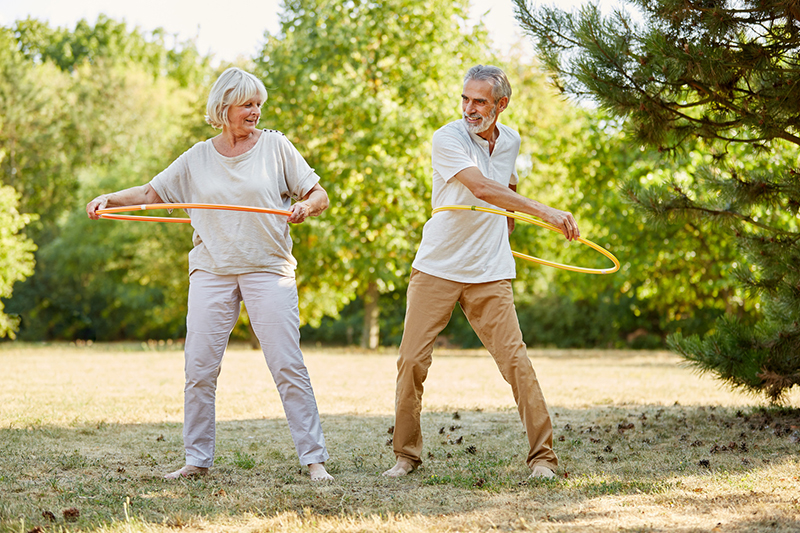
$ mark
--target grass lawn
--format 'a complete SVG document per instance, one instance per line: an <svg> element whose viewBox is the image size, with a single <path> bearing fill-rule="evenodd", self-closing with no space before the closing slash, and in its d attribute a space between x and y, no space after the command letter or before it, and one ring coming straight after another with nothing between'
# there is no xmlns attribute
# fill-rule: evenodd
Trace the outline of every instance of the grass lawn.
<svg viewBox="0 0 800 533"><path fill-rule="evenodd" d="M530 351L552 415L560 464L557 480L527 482L527 443L509 390L486 351L437 351L427 382L424 406L425 462L421 469L402 479L385 479L379 474L394 463L391 447L396 352L368 354L353 350L304 348L332 459L326 465L337 481L315 486L300 469L277 394L260 353L238 346L227 351L217 396L217 464L205 478L167 482L160 476L182 465L183 357L180 346L139 345L43 346L0 343L0 532L87 531L154 532L178 531L251 532L598 531L651 531L792 532L800 530L800 393L795 389L783 407L769 407L760 399L730 391L716 381L682 367L680 358L665 352L579 351Z"/></svg>

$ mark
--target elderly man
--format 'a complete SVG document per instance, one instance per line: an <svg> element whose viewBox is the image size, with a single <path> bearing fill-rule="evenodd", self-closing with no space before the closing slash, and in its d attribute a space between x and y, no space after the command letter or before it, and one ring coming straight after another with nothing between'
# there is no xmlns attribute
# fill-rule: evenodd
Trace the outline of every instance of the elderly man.
<svg viewBox="0 0 800 533"><path fill-rule="evenodd" d="M424 227L422 241L414 261L407 294L407 310L403 337L399 351L396 397L396 417L393 444L397 462L384 476L395 477L406 475L420 465L423 442L420 421L423 384L431 363L434 341L449 320L457 301L471 325L495 360L504 379L510 384L530 445L527 463L532 470L531 477L553 478L558 459L552 448L552 427L546 404L524 344L514 305L511 281L515 276L515 265L508 238L514 226L513 219L474 211L442 211L431 217ZM502 208L534 215L563 230L567 239L573 240L581 235L571 213L552 208L516 193L518 178L514 166L521 145L518 132L496 121L509 104L511 87L503 71L496 67L479 65L470 69L465 76L462 96L463 118L446 125L434 133L432 152L433 182L432 207L460 204Z"/></svg>

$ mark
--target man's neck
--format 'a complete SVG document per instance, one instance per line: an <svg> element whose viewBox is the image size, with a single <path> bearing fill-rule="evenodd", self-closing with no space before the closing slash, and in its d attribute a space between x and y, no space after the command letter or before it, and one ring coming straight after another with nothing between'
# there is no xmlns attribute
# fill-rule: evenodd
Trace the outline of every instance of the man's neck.
<svg viewBox="0 0 800 533"><path fill-rule="evenodd" d="M499 130L496 125L496 120L488 129L483 132L476 134L485 140L489 143L489 151L491 155L497 139L499 135Z"/></svg>

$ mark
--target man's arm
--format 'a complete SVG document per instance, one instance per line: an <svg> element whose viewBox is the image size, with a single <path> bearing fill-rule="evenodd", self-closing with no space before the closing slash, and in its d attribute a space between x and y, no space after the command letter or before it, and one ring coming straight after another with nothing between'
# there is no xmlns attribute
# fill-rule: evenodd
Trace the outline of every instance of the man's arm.
<svg viewBox="0 0 800 533"><path fill-rule="evenodd" d="M512 234L515 228L515 219L507 216L508 232L509 236ZM509 184L508 187L511 191L516 192L517 190L517 185L515 184ZM513 211L508 210L512 213Z"/></svg>
<svg viewBox="0 0 800 533"><path fill-rule="evenodd" d="M470 190L475 197L503 209L511 211L519 211L539 218L562 230L567 240L574 240L580 236L579 228L572 214L568 212L556 209L516 193L512 188L503 186L497 182L486 178L477 167L469 167L454 175L458 180Z"/></svg>

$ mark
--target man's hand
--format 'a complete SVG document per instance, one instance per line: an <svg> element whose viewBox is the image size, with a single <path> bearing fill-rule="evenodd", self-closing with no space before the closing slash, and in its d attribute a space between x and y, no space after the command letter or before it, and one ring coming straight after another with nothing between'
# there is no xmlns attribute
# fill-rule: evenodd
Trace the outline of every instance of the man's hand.
<svg viewBox="0 0 800 533"><path fill-rule="evenodd" d="M455 175L455 179L459 180L477 198L504 209L512 211L519 211L540 218L561 230L568 240L576 240L580 235L577 223L571 213L553 208L534 200L530 199L515 192L515 187L506 187L495 181L485 178L477 167L468 167Z"/></svg>
<svg viewBox="0 0 800 533"><path fill-rule="evenodd" d="M546 207L540 215L540 218L561 230L566 238L571 241L575 240L581 235L576 221L571 213L566 211L562 211L554 208Z"/></svg>

